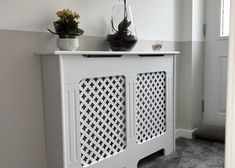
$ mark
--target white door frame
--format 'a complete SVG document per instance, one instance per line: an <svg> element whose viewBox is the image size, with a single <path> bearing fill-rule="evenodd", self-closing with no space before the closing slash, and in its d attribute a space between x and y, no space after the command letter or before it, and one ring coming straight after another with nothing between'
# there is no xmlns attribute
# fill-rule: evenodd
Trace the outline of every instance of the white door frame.
<svg viewBox="0 0 235 168"><path fill-rule="evenodd" d="M225 161L225 168L234 168L235 166L235 158L234 160L235 154L235 133L234 135L235 127L235 19L234 21L235 15L235 0L231 0L231 8L230 27L229 47L228 76L228 80L227 99L227 107L226 126L226 142Z"/></svg>

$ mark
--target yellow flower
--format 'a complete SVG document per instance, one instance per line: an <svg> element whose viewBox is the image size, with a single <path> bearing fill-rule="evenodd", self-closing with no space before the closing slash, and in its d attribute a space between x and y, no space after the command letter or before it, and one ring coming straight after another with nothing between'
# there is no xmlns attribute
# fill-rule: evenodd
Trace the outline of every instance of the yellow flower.
<svg viewBox="0 0 235 168"><path fill-rule="evenodd" d="M69 9L65 9L67 10L64 10L65 16L69 16L70 12Z"/></svg>
<svg viewBox="0 0 235 168"><path fill-rule="evenodd" d="M74 17L75 19L79 19L80 17L80 15L78 13L74 12Z"/></svg>
<svg viewBox="0 0 235 168"><path fill-rule="evenodd" d="M63 11L59 11L55 14L60 18L63 19L73 18L74 19L79 19L80 17L81 16L77 13L72 11L73 10L66 9L61 10Z"/></svg>
<svg viewBox="0 0 235 168"><path fill-rule="evenodd" d="M64 14L63 11L58 11L56 14L58 17L63 18Z"/></svg>

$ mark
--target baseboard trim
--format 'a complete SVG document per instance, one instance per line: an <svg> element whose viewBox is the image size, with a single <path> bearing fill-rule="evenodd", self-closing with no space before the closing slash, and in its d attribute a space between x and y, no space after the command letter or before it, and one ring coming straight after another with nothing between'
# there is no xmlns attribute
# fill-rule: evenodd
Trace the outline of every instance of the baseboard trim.
<svg viewBox="0 0 235 168"><path fill-rule="evenodd" d="M182 137L183 138L192 139L193 137L193 133L198 129L196 128L192 130L178 129L175 130L175 137L176 139Z"/></svg>

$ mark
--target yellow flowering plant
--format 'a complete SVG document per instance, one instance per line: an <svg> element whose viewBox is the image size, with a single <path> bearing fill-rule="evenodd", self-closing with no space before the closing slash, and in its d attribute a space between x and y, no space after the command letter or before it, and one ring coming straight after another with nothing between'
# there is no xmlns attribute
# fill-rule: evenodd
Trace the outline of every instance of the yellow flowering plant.
<svg viewBox="0 0 235 168"><path fill-rule="evenodd" d="M65 9L61 10L63 11L59 11L55 14L60 18L58 20L54 22L54 24L55 32L51 31L53 30L48 29L48 31L59 36L59 38L74 38L77 36L81 36L84 32L83 30L78 27L80 15L78 13L71 11L73 10Z"/></svg>

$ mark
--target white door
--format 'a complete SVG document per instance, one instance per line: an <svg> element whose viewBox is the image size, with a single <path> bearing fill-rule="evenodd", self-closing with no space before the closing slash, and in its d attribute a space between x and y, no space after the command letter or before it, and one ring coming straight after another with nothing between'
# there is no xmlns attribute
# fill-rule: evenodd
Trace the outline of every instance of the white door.
<svg viewBox="0 0 235 168"><path fill-rule="evenodd" d="M204 100L205 106L203 118L204 123L207 124L219 125L223 126L225 125L226 105L226 93L227 73L228 39L220 37L221 7L221 0L206 0L206 27L205 50L205 65L204 88Z"/></svg>

